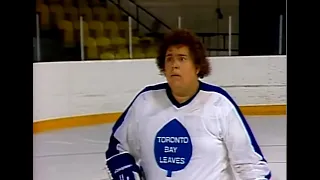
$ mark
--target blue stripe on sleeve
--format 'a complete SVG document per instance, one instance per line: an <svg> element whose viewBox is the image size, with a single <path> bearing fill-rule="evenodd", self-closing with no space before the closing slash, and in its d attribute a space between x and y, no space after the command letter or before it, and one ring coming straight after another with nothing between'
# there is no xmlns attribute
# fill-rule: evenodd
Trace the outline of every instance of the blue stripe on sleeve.
<svg viewBox="0 0 320 180"><path fill-rule="evenodd" d="M235 102L231 96L224 90L221 87L215 86L201 82L200 83L200 89L204 91L212 92L216 92L222 95L228 99L233 105L236 109L237 112L240 117L241 120L244 125L245 129L247 132L249 136L250 140L255 152L259 154L262 158L261 162L262 161L267 162L264 156L263 155L261 150L256 140L250 127L241 111L239 107ZM271 172L264 178L270 179L271 177Z"/></svg>

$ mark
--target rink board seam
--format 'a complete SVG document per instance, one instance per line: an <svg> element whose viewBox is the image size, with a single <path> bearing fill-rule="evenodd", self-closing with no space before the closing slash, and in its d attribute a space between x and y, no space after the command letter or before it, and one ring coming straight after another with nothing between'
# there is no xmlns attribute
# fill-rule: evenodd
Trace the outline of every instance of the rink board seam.
<svg viewBox="0 0 320 180"><path fill-rule="evenodd" d="M122 113L103 113L105 114L100 114L88 115L68 117L39 121L33 123L33 132L34 134L38 133L45 132L62 129L78 127L88 126L109 123L114 123ZM250 106L240 106L241 110L245 116L263 115L286 115L286 105L254 105Z"/></svg>

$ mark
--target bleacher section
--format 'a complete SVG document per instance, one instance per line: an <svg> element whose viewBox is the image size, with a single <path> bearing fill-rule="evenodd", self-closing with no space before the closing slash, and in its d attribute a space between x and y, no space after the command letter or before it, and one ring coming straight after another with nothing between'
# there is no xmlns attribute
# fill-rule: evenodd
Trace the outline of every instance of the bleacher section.
<svg viewBox="0 0 320 180"><path fill-rule="evenodd" d="M85 55L85 59L92 60L125 59L129 59L129 50L128 46L129 40L129 31L128 18L126 15L122 14L120 10L114 6L106 4L106 2L101 2L98 0L89 1L79 0L74 1L72 0L37 0L36 10L40 17L40 22L41 32L49 31L56 28L61 34L62 41L65 48L74 48L79 46L80 42L80 16L83 16L83 31ZM132 31L133 58L154 58L156 55L156 43L155 39L145 36L134 30Z"/></svg>

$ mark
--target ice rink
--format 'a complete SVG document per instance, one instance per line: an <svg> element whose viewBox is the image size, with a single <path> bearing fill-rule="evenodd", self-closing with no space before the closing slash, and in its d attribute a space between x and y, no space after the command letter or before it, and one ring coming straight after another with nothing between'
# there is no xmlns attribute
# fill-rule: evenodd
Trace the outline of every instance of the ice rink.
<svg viewBox="0 0 320 180"><path fill-rule="evenodd" d="M106 178L104 170L104 152L106 149L111 131L112 124L104 124L95 126L76 128L37 134L33 136L34 144L33 143L34 151L33 156L34 168L34 180L101 180ZM269 163L273 172L273 180L286 180L286 122L287 124L286 116L256 116L254 117L247 117L247 119L265 156Z"/></svg>

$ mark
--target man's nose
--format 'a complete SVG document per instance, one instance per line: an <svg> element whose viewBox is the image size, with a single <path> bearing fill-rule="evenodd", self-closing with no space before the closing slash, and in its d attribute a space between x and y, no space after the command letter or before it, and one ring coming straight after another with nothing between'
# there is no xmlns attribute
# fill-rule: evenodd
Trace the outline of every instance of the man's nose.
<svg viewBox="0 0 320 180"><path fill-rule="evenodd" d="M176 58L174 58L172 64L172 66L174 69L179 68L179 60Z"/></svg>

